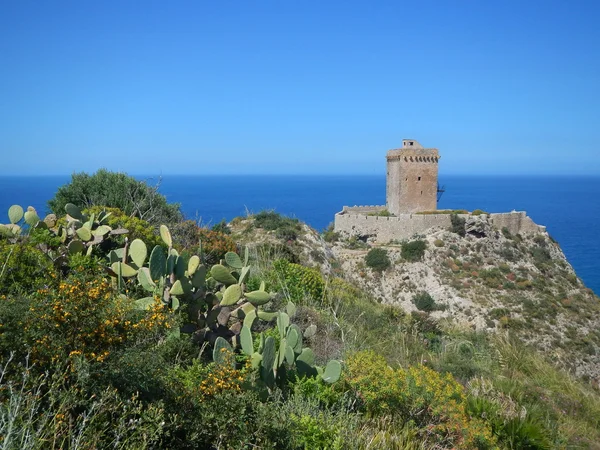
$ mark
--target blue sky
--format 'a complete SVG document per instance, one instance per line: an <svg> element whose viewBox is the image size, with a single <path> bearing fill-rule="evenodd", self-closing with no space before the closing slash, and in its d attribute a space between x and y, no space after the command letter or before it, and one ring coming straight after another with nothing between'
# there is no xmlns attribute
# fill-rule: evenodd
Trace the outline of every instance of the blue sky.
<svg viewBox="0 0 600 450"><path fill-rule="evenodd" d="M52 1L0 0L0 174L61 174L105 168L139 174L385 173L385 151L401 145L403 136L440 149L442 174L600 174L600 1L490 1L274 1Z"/></svg>

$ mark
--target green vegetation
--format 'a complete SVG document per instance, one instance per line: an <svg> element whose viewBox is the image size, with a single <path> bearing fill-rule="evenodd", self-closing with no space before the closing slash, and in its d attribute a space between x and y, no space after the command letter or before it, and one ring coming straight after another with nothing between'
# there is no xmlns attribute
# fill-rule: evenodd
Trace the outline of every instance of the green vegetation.
<svg viewBox="0 0 600 450"><path fill-rule="evenodd" d="M427 246L426 242L422 240L413 241L402 243L401 254L402 258L410 262L414 262L422 260Z"/></svg>
<svg viewBox="0 0 600 450"><path fill-rule="evenodd" d="M211 231L189 221L155 227L146 222L99 206L85 210L67 203L65 213L40 219L32 208L11 207L8 224L0 227L0 428L1 448L230 449L497 449L594 448L600 440L600 396L594 388L555 366L511 335L491 335L463 329L446 321L439 322L426 313L439 307L426 291L412 298L419 311L406 316L398 307L386 306L351 283L290 261L279 247L239 247L223 227ZM446 263L449 273L484 284L515 283L515 300L529 315L550 313L557 301L537 302L519 297L525 281L537 287L545 282L509 264L484 268L475 254L462 261L457 254ZM523 250L553 274L564 269L548 258L542 242ZM493 308L489 319L510 330L523 325L508 308ZM300 226L297 221L260 213L259 227L271 230ZM419 240L402 244L402 258L415 262L424 257L426 242ZM564 292L564 309L587 306L586 299ZM586 344L573 325L565 339ZM383 251L373 253L378 266L388 257Z"/></svg>
<svg viewBox="0 0 600 450"><path fill-rule="evenodd" d="M294 218L285 217L273 211L263 211L254 215L254 226L258 228L262 228L269 231L275 231L276 238L277 237L287 241L295 241L302 230L301 224L298 219Z"/></svg>
<svg viewBox="0 0 600 450"><path fill-rule="evenodd" d="M388 255L387 250L377 247L370 250L365 257L365 261L366 265L372 269L377 272L382 272L386 270L391 266L391 262Z"/></svg>
<svg viewBox="0 0 600 450"><path fill-rule="evenodd" d="M59 188L54 197L47 204L54 214L62 216L66 204L71 203L81 208L88 208L94 206L100 206L120 209L125 215L139 218L156 225L163 223L173 223L182 220L179 204L169 204L164 196L158 193L158 186L151 186L124 173L111 172L101 168L94 174L90 175L86 173L74 173L70 183Z"/></svg>
<svg viewBox="0 0 600 450"><path fill-rule="evenodd" d="M423 291L418 293L414 295L412 299L412 303L416 306L418 310L422 311L429 312L436 310L437 306L434 300L429 293Z"/></svg>
<svg viewBox="0 0 600 450"><path fill-rule="evenodd" d="M467 220L463 218L454 213L451 216L451 226L450 231L457 234L463 238L466 234L465 225Z"/></svg>
<svg viewBox="0 0 600 450"><path fill-rule="evenodd" d="M383 210L375 212L368 213L367 215L370 216L389 217L394 217L394 214L390 213L387 209L383 209Z"/></svg>

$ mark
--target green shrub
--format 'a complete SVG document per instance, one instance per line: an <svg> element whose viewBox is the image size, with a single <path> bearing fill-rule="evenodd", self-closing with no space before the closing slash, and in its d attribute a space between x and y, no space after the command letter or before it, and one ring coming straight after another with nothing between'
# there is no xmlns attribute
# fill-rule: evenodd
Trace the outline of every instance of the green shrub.
<svg viewBox="0 0 600 450"><path fill-rule="evenodd" d="M332 223L323 231L322 235L324 240L329 243L334 243L338 241L340 237L340 234L334 231L334 227Z"/></svg>
<svg viewBox="0 0 600 450"><path fill-rule="evenodd" d="M422 292L415 294L412 299L412 303L416 306L418 310L422 311L429 312L436 310L437 306L434 300L428 292L422 291Z"/></svg>
<svg viewBox="0 0 600 450"><path fill-rule="evenodd" d="M224 234L231 234L231 230L227 224L226 220L222 219L220 222L212 226L211 230L213 231L220 232Z"/></svg>
<svg viewBox="0 0 600 450"><path fill-rule="evenodd" d="M368 244L357 236L350 236L346 241L346 247L349 249L361 249L368 248Z"/></svg>
<svg viewBox="0 0 600 450"><path fill-rule="evenodd" d="M110 214L105 223L114 229L121 228L129 230L126 235L118 236L113 238L115 247L124 245L125 236L130 242L135 239L140 239L151 249L157 245L164 245L157 232L157 227L153 224L147 221L128 214L118 208L99 205L93 206L83 210L83 214L95 214L96 216L103 210ZM105 250L111 250L107 248Z"/></svg>
<svg viewBox="0 0 600 450"><path fill-rule="evenodd" d="M434 242L435 247L437 247L439 248L444 246L445 245L444 241L440 239L436 239Z"/></svg>
<svg viewBox="0 0 600 450"><path fill-rule="evenodd" d="M402 243L401 254L402 258L409 262L413 262L421 260L423 258L427 245L425 241L421 240L417 240L413 241Z"/></svg>
<svg viewBox="0 0 600 450"><path fill-rule="evenodd" d="M388 256L387 250L377 247L370 250L365 257L365 262L367 266L378 272L384 271L391 266L391 262Z"/></svg>
<svg viewBox="0 0 600 450"><path fill-rule="evenodd" d="M380 211L369 213L366 215L371 216L388 217L392 217L395 215L391 213L386 209L385 209Z"/></svg>
<svg viewBox="0 0 600 450"><path fill-rule="evenodd" d="M33 292L37 289L46 287L55 284L58 275L50 258L31 243L20 241L12 244L4 240L0 239L0 295L26 291Z"/></svg>
<svg viewBox="0 0 600 450"><path fill-rule="evenodd" d="M466 412L466 395L462 386L449 374L442 375L422 365L395 369L388 366L384 358L372 352L359 352L348 359L345 379L350 389L356 392L364 410L371 416L383 415L402 418L406 422L412 421L416 425L418 434L423 437L427 436L430 444L436 443L460 449L493 448L495 441L490 428L480 419L471 419Z"/></svg>
<svg viewBox="0 0 600 450"><path fill-rule="evenodd" d="M286 241L295 241L298 237L298 227L293 225L285 225L276 229L275 234L276 238L282 239Z"/></svg>
<svg viewBox="0 0 600 450"><path fill-rule="evenodd" d="M476 216L481 215L489 215L489 213L484 211L480 209L475 209L471 214Z"/></svg>
<svg viewBox="0 0 600 450"><path fill-rule="evenodd" d="M323 301L325 293L325 282L319 270L292 263L286 260L278 260L273 263L273 269L275 277L270 283L275 286L275 290L279 290L285 293L288 298L296 303L302 303L307 299L314 301Z"/></svg>
<svg viewBox="0 0 600 450"><path fill-rule="evenodd" d="M457 234L462 237L466 236L465 223L466 225L466 220L458 215L453 213L452 215L451 213L451 226L450 231Z"/></svg>
<svg viewBox="0 0 600 450"><path fill-rule="evenodd" d="M52 212L61 217L64 213L64 208L67 203L72 203L82 208L88 208L94 206L103 206L120 209L128 216L136 217L147 221L155 225L178 222L183 218L179 204L171 204L167 203L166 197L158 192L158 187L151 186L124 173L111 172L105 169L100 169L94 174L90 175L84 172L72 174L71 182L60 187L48 204Z"/></svg>
<svg viewBox="0 0 600 450"><path fill-rule="evenodd" d="M295 227L300 231L300 223L298 219L294 218L285 217L280 214L273 211L262 211L253 216L254 221L254 225L258 228L262 228L266 230L272 231L284 226L290 226Z"/></svg>
<svg viewBox="0 0 600 450"><path fill-rule="evenodd" d="M507 239L513 240L514 238L514 237L510 231L507 227L502 227L501 231L504 237Z"/></svg>

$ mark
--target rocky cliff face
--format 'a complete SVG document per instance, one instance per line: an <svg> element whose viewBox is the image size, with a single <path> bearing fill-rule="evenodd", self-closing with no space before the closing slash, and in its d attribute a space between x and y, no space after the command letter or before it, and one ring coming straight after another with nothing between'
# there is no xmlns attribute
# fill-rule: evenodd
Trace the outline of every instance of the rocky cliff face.
<svg viewBox="0 0 600 450"><path fill-rule="evenodd" d="M403 255L403 243L390 243L379 247L386 249L392 266L381 273L366 266L365 258L371 246L358 249L349 248L348 242L338 242L332 248L344 276L375 295L384 303L396 305L407 311L423 314L415 304L415 295L426 293L436 302L426 313L437 319L487 331L510 331L526 342L545 352L550 358L582 376L600 379L600 300L578 278L557 243L546 233L541 233L513 236L509 232L495 229L487 220L474 217L466 222L463 236L445 229L430 229L423 235L413 237L410 241L424 240L426 246L422 256L416 261L409 261ZM356 247L356 240L350 246Z"/></svg>
<svg viewBox="0 0 600 450"><path fill-rule="evenodd" d="M464 237L447 229L433 228L404 242L390 242L382 246L352 238L327 244L317 232L304 224L299 225L296 239L286 241L276 237L277 232L254 227L251 218L240 220L232 227L236 240L258 247L266 242L290 250L301 264L319 266L324 273L342 277L376 297L383 303L397 306L409 313L429 316L451 326L461 326L487 332L509 332L543 352L551 359L580 376L600 380L600 300L577 276L557 243L546 232L518 235L494 228L486 218L472 216L460 230ZM391 262L389 269L379 272L366 265L366 256L373 247L385 249ZM423 255L411 261L402 252L407 242L424 241ZM427 293L435 303L424 308L414 297Z"/></svg>

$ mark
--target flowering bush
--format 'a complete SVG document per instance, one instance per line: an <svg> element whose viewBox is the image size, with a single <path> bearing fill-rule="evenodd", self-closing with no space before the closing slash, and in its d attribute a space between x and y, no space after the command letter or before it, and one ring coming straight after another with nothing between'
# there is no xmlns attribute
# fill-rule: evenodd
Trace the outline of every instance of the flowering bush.
<svg viewBox="0 0 600 450"><path fill-rule="evenodd" d="M277 291L280 289L288 295L290 300L297 302L301 302L307 297L313 300L321 301L324 300L325 290L325 282L319 270L292 263L286 260L282 259L274 262L273 264L275 279L271 281Z"/></svg>
<svg viewBox="0 0 600 450"><path fill-rule="evenodd" d="M494 448L495 440L489 427L479 420L470 418L467 412L466 395L462 386L449 374L443 375L421 365L406 369L400 368L394 369L388 366L384 358L373 352L367 351L355 354L347 362L346 382L362 402L364 409L371 415L388 415L400 417L405 423L414 423L419 429L418 433L429 442L463 449L484 448Z"/></svg>
<svg viewBox="0 0 600 450"><path fill-rule="evenodd" d="M28 305L22 317L11 320L0 328L0 333L8 333L12 336L18 335L22 347L27 348L31 355L32 362L41 368L63 361L71 360L76 357L82 357L89 361L102 362L116 349L138 338L143 334L160 333L172 326L173 318L157 299L157 303L147 311L134 310L131 300L115 294L109 282L102 278L86 275L74 268L72 274L54 287L40 288L27 299L5 299L6 307L10 308L10 303L19 303L21 308ZM14 327L21 327L21 333L15 333Z"/></svg>

